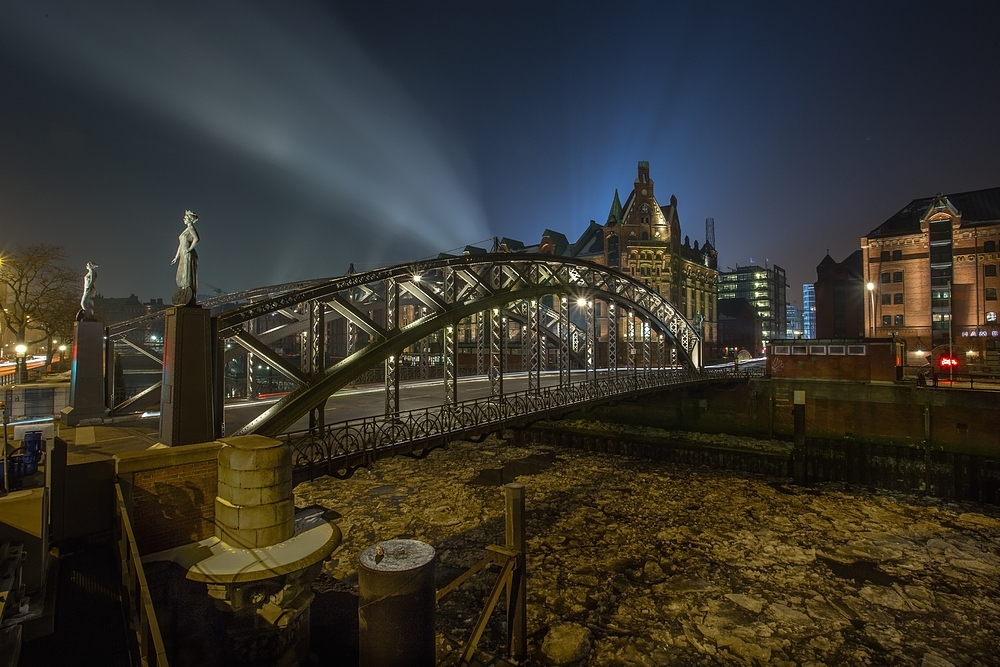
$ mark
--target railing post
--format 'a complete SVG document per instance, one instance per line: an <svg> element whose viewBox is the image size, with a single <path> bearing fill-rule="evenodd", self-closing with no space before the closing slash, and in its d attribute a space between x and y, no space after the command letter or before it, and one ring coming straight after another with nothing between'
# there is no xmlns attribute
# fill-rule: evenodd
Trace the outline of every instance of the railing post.
<svg viewBox="0 0 1000 667"><path fill-rule="evenodd" d="M618 313L616 301L608 301L608 369L611 379L617 379L617 368L618 364L617 355L618 321Z"/></svg>
<svg viewBox="0 0 1000 667"><path fill-rule="evenodd" d="M585 324L586 330L586 351L587 373L592 380L596 382L597 376L595 330L595 303L593 298L589 298L586 302Z"/></svg>
<svg viewBox="0 0 1000 667"><path fill-rule="evenodd" d="M398 417L399 409L398 355L391 355L386 358L384 383L385 387L385 417L392 419ZM399 287L397 281L392 278L387 278L385 284L386 333L389 337L398 329L399 321L398 316L399 294Z"/></svg>
<svg viewBox="0 0 1000 667"><path fill-rule="evenodd" d="M503 325L506 318L501 318L499 308L493 308L490 312L490 375L491 395L492 399L500 399L503 395L504 349L503 340L504 336Z"/></svg>
<svg viewBox="0 0 1000 667"><path fill-rule="evenodd" d="M531 300L528 305L528 321L527 330L528 338L527 342L528 348L527 364L528 384L528 393L537 394L540 386L540 374L538 328L539 324L538 317L539 301ZM522 335L522 355L525 355L524 338Z"/></svg>
<svg viewBox="0 0 1000 667"><path fill-rule="evenodd" d="M516 482L505 485L506 524L506 546L518 551L517 562L508 596L508 623L509 651L512 658L519 663L527 659L526 592L525 552L526 546L525 521L525 485Z"/></svg>

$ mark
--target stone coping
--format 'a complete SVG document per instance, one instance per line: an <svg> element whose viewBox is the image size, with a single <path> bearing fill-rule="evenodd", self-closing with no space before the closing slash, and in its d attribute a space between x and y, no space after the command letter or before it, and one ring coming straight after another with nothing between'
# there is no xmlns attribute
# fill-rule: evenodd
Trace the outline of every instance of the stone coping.
<svg viewBox="0 0 1000 667"><path fill-rule="evenodd" d="M116 474L121 475L173 466L200 462L217 459L219 450L223 447L223 443L215 441L198 444L169 447L161 447L155 446L148 450L121 453L114 456Z"/></svg>
<svg viewBox="0 0 1000 667"><path fill-rule="evenodd" d="M141 560L145 563L156 561L172 561L187 570L187 579L213 584L250 582L274 577L302 570L327 558L341 542L342 536L340 529L322 518L322 512L315 509L298 511L295 520L295 534L287 540L274 546L249 549L232 547L215 536L176 548L144 556Z"/></svg>

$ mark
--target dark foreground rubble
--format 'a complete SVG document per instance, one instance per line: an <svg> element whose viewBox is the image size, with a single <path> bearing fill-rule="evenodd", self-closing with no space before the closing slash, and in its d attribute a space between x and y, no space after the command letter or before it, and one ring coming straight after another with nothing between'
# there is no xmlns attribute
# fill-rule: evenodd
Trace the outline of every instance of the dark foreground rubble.
<svg viewBox="0 0 1000 667"><path fill-rule="evenodd" d="M313 611L313 641L350 642L356 630L357 563L361 550L378 541L403 537L425 541L436 548L438 588L479 561L487 545L504 543L502 482L517 476L527 487L529 645L536 664L613 665L919 665L1000 665L1000 513L994 508L840 487L800 488L775 480L563 449L515 447L492 437L481 444L457 442L420 460L402 457L381 461L345 480L326 477L296 487L296 504L325 506L346 536L317 583L318 599ZM439 654L460 645L468 635L493 581L481 575L443 600L438 609ZM502 613L495 613L480 646L499 653L503 638Z"/></svg>

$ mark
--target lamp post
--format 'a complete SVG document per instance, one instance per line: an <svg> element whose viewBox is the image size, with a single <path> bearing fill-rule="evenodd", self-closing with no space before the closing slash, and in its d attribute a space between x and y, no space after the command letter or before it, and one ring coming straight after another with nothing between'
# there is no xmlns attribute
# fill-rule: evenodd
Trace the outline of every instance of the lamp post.
<svg viewBox="0 0 1000 667"><path fill-rule="evenodd" d="M26 344L20 343L15 346L16 358L17 383L20 384L27 382L26 373L25 355L27 350Z"/></svg>
<svg viewBox="0 0 1000 667"><path fill-rule="evenodd" d="M870 297L870 335L874 338L875 325L874 292L875 286L873 282L868 282L866 286Z"/></svg>
<svg viewBox="0 0 1000 667"><path fill-rule="evenodd" d="M66 346L65 344L60 344L62 345L59 345L58 349L60 353L60 367L61 367L64 361Z"/></svg>

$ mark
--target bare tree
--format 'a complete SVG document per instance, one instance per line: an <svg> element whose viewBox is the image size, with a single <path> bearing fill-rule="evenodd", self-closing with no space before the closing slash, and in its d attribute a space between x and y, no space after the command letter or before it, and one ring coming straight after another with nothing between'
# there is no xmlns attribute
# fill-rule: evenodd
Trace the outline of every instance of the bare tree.
<svg viewBox="0 0 1000 667"><path fill-rule="evenodd" d="M67 258L63 247L43 243L18 247L15 252L0 258L0 306L0 320L14 335L16 340L30 347L45 342L50 360L52 352L52 339L54 335L65 337L72 331L72 323L75 318L74 296L78 276L63 265Z"/></svg>

